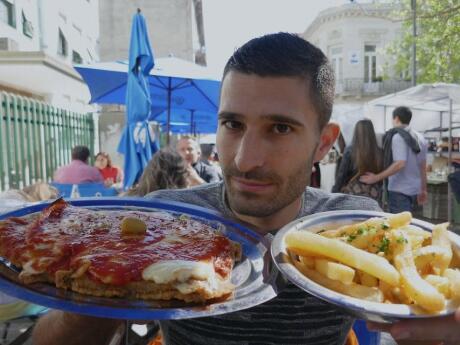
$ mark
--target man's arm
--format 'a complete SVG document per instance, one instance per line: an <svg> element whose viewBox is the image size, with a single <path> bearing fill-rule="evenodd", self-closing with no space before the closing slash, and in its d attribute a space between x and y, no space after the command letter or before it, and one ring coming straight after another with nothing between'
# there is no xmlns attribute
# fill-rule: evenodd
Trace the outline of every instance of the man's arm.
<svg viewBox="0 0 460 345"><path fill-rule="evenodd" d="M32 338L34 345L107 345L114 335L118 327L123 325L123 320L106 319L93 317L53 310L39 319L34 329Z"/></svg>
<svg viewBox="0 0 460 345"><path fill-rule="evenodd" d="M192 165L187 165L187 170L188 174L187 179L189 188L190 187L197 186L206 183L206 181L202 179L193 167Z"/></svg>
<svg viewBox="0 0 460 345"><path fill-rule="evenodd" d="M377 174L369 173L369 172L360 177L360 181L367 184L373 184L383 180L395 174L401 170L405 167L406 161L402 160L398 161L394 161L388 168L381 172Z"/></svg>
<svg viewBox="0 0 460 345"><path fill-rule="evenodd" d="M392 324L384 324L368 323L369 330L388 332L390 333L399 345L432 345L430 344L456 345L460 344L460 309L457 309L456 314L443 317L428 318L416 320L417 319L403 321Z"/></svg>
<svg viewBox="0 0 460 345"><path fill-rule="evenodd" d="M377 174L373 174L368 172L361 177L360 181L367 184L373 184L383 180L395 174L404 168L407 160L408 152L409 148L400 134L395 134L392 139L391 147L393 159L393 163L387 168L381 172Z"/></svg>

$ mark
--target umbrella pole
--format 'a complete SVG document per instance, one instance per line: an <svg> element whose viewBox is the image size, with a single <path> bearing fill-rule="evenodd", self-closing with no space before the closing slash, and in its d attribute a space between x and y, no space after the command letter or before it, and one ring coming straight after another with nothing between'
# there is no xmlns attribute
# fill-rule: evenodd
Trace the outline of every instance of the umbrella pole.
<svg viewBox="0 0 460 345"><path fill-rule="evenodd" d="M191 115L190 126L190 130L191 134L194 134L193 131L194 114L194 110L191 110Z"/></svg>
<svg viewBox="0 0 460 345"><path fill-rule="evenodd" d="M171 102L171 78L168 78L168 99L167 118L167 139L166 137L167 145L171 144L170 143L170 120Z"/></svg>

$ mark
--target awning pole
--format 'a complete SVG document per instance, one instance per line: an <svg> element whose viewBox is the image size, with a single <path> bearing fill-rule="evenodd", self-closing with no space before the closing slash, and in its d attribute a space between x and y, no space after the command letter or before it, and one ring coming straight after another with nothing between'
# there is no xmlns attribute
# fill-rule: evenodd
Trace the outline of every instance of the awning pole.
<svg viewBox="0 0 460 345"><path fill-rule="evenodd" d="M448 168L447 175L451 173L452 157L452 125L453 107L453 103L452 99L449 99L449 128L448 149ZM447 194L448 200L448 222L451 223L452 219L452 193L450 184L448 182L448 196Z"/></svg>

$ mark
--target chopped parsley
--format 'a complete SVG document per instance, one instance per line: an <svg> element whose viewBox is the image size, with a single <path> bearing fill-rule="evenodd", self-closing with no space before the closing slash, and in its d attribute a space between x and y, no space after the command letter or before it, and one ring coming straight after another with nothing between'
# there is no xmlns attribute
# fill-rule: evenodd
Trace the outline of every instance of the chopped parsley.
<svg viewBox="0 0 460 345"><path fill-rule="evenodd" d="M397 238L396 241L396 242L400 244L404 243L408 243L408 241L405 237L401 236Z"/></svg>
<svg viewBox="0 0 460 345"><path fill-rule="evenodd" d="M390 241L388 238L384 237L381 241L378 247L378 251L381 252L387 253L389 249Z"/></svg>
<svg viewBox="0 0 460 345"><path fill-rule="evenodd" d="M362 234L367 231L369 230L365 227L359 227L357 231L358 236L359 235L363 235Z"/></svg>
<svg viewBox="0 0 460 345"><path fill-rule="evenodd" d="M386 220L383 224L382 222L381 228L384 230L388 230L390 227L387 221Z"/></svg>
<svg viewBox="0 0 460 345"><path fill-rule="evenodd" d="M351 242L356 239L357 235L353 234L352 234L348 236L347 241L348 242L350 243Z"/></svg>

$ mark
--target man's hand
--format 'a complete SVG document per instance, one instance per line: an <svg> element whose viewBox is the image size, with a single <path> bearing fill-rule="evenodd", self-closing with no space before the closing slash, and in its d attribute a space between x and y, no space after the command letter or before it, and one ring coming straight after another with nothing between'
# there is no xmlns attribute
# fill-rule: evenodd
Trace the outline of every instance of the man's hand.
<svg viewBox="0 0 460 345"><path fill-rule="evenodd" d="M418 205L422 205L426 203L427 201L427 192L426 190L422 190L420 194L417 195L417 201Z"/></svg>
<svg viewBox="0 0 460 345"><path fill-rule="evenodd" d="M368 172L366 173L360 177L360 182L367 184L373 184L378 182L379 180L377 175L373 173Z"/></svg>
<svg viewBox="0 0 460 345"><path fill-rule="evenodd" d="M367 323L369 330L389 332L399 345L456 345L460 344L460 307L454 315L444 317L430 318L419 320L411 320L403 321L393 324L387 324Z"/></svg>
<svg viewBox="0 0 460 345"><path fill-rule="evenodd" d="M70 313L56 310L52 310L40 318L35 326L32 337L34 345L97 345L106 344L115 336L118 329L123 326L123 320L106 319Z"/></svg>
<svg viewBox="0 0 460 345"><path fill-rule="evenodd" d="M200 185L206 183L198 174L191 164L187 164L187 170L188 174L187 178L188 184L190 187Z"/></svg>

